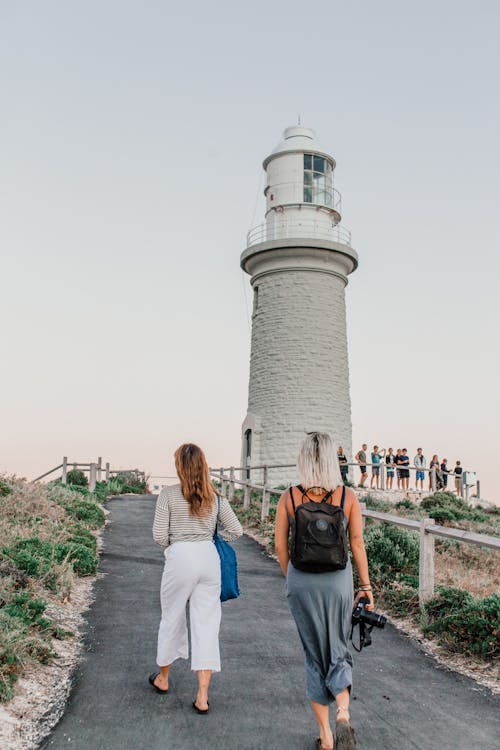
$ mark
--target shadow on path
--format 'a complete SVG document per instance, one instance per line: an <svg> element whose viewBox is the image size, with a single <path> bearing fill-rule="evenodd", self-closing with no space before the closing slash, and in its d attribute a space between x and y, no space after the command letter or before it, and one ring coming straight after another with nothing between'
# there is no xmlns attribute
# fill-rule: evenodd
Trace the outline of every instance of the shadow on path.
<svg viewBox="0 0 500 750"><path fill-rule="evenodd" d="M188 748L226 750L313 750L317 730L306 697L302 650L286 603L283 578L277 564L265 556L257 544L245 536L237 542L242 594L238 600L224 603L221 635L222 671L212 679L210 715L197 717L190 706L195 694L195 680L186 661L174 662L169 695L159 696L148 686L147 677L155 668L156 633L159 621L159 589L163 560L162 550L153 543L151 536L155 496L128 496L108 501L112 521L104 533L104 549L100 569L105 575L95 585L96 602L88 613L84 655L75 674L74 686L63 718L41 746L53 750L183 750ZM357 731L360 750L466 750L498 750L500 700L469 679L443 669L415 647L410 640L389 627L374 634L374 645L355 658L352 722Z"/></svg>

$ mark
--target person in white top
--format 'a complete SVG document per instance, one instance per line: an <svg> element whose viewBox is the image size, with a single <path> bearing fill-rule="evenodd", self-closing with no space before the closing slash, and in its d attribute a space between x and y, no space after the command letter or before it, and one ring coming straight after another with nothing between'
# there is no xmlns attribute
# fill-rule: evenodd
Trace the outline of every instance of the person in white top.
<svg viewBox="0 0 500 750"><path fill-rule="evenodd" d="M209 708L208 691L212 673L220 671L219 632L221 613L220 593L221 587L220 559L213 541L214 530L218 523L220 536L229 541L242 535L242 527L227 500L217 496L203 451L197 445L182 444L175 453L175 464L180 484L164 488L158 497L153 528L154 541L165 548L165 565L161 583L161 619L158 636L157 661L160 671L149 676L149 682L157 692L166 693L169 687L169 674L172 662L178 658L187 659L189 654L186 605L189 601L191 645L191 669L197 672L198 690L192 705L197 713L206 714Z"/></svg>

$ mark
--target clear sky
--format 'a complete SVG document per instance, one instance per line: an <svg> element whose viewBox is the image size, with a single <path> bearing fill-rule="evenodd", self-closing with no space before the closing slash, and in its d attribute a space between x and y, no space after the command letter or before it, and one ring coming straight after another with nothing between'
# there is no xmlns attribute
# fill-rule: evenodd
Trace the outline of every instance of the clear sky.
<svg viewBox="0 0 500 750"><path fill-rule="evenodd" d="M292 0L170 3L150 0L72 0L68 2L0 0L0 245L1 261L0 470L31 477L59 463L63 454L84 462L101 455L117 467L137 466L156 474L172 474L172 450L185 439L200 442L213 465L239 463L241 423L246 413L249 359L249 286L238 265L248 228L263 221L262 160L299 116L337 160L336 185L343 194L344 224L351 229L361 266L350 278L347 297L354 449L363 442L435 452L479 472L485 497L500 499L497 475L499 406L499 296L500 102L498 94L500 5L494 0L422 0L418 3L322 0L310 5Z"/></svg>

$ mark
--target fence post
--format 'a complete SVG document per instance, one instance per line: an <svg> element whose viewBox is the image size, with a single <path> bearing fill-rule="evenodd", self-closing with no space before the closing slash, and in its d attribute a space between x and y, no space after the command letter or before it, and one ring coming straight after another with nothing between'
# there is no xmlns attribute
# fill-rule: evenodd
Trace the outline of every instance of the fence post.
<svg viewBox="0 0 500 750"><path fill-rule="evenodd" d="M244 492L243 509L248 510L250 506L251 490L249 482L248 481L245 485Z"/></svg>
<svg viewBox="0 0 500 750"><path fill-rule="evenodd" d="M381 490L385 490L385 467L384 463L381 463L380 468L380 484Z"/></svg>
<svg viewBox="0 0 500 750"><path fill-rule="evenodd" d="M89 489L90 491L94 491L96 486L96 482L97 464L95 463L91 463L90 465L89 476Z"/></svg>
<svg viewBox="0 0 500 750"><path fill-rule="evenodd" d="M361 508L362 518L362 528L363 532L364 532L366 524L366 517L364 516L364 512L366 509L366 503L364 502L359 502L360 510Z"/></svg>
<svg viewBox="0 0 500 750"><path fill-rule="evenodd" d="M263 483L264 487L267 487L268 485L268 476L269 472L268 467L269 466L265 465L263 471Z"/></svg>
<svg viewBox="0 0 500 750"><path fill-rule="evenodd" d="M421 608L426 601L434 595L434 536L427 532L428 526L435 524L435 520L431 518L422 518L420 526L419 572L419 603Z"/></svg>
<svg viewBox="0 0 500 750"><path fill-rule="evenodd" d="M105 467L105 480L108 481L109 481L110 475L110 463L108 462L106 462Z"/></svg>
<svg viewBox="0 0 500 750"><path fill-rule="evenodd" d="M263 487L262 500L261 517L261 521L263 521L268 517L269 513L270 498L270 494L267 487L265 486Z"/></svg>
<svg viewBox="0 0 500 750"><path fill-rule="evenodd" d="M460 494L463 500L464 498L465 500L465 487L463 479L463 472L460 476Z"/></svg>
<svg viewBox="0 0 500 750"><path fill-rule="evenodd" d="M62 468L62 483L65 484L67 483L67 469L68 461L67 456L63 457Z"/></svg>
<svg viewBox="0 0 500 750"><path fill-rule="evenodd" d="M229 491L229 501L232 502L234 501L235 491L235 486L234 482L235 478L235 468L232 466L230 469Z"/></svg>
<svg viewBox="0 0 500 750"><path fill-rule="evenodd" d="M101 482L102 464L102 457L98 457L97 464L97 481Z"/></svg>
<svg viewBox="0 0 500 750"><path fill-rule="evenodd" d="M480 480L477 480L476 483L476 497L478 501L480 498Z"/></svg>

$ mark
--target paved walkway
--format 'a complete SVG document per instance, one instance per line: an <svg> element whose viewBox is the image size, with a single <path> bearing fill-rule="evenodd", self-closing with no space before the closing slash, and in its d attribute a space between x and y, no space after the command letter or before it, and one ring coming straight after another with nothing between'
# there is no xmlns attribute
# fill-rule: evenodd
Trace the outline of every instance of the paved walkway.
<svg viewBox="0 0 500 750"><path fill-rule="evenodd" d="M223 672L213 677L210 715L197 717L191 708L196 682L186 662L177 661L171 671L171 690L167 696L159 696L147 685L147 675L154 670L159 607L158 593L162 567L162 550L151 541L154 496L126 497L108 502L112 522L105 531L101 569L106 575L96 583L96 602L89 612L84 657L75 676L74 686L65 715L42 747L59 750L185 750L189 748L225 750L313 750L316 728L304 691L304 673L301 647L286 604L283 578L276 563L265 557L256 543L246 537L237 541L242 597L224 604L221 638ZM357 729L360 750L382 750L498 750L500 733L499 700L471 680L444 670L391 627L374 633L374 644L356 658L351 722Z"/></svg>

